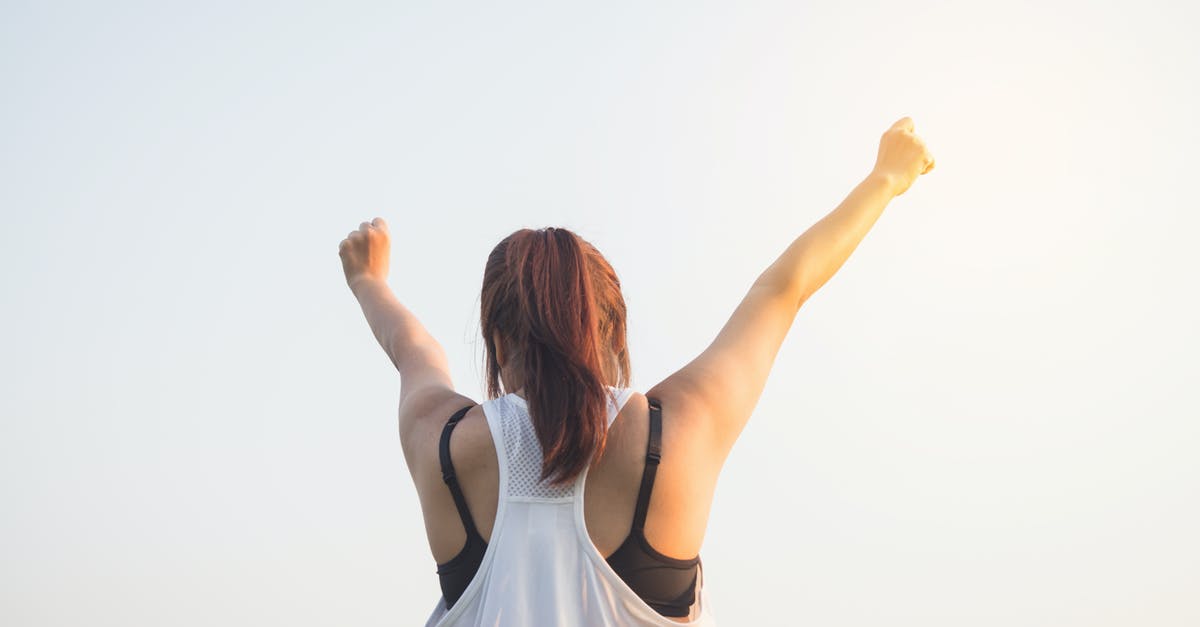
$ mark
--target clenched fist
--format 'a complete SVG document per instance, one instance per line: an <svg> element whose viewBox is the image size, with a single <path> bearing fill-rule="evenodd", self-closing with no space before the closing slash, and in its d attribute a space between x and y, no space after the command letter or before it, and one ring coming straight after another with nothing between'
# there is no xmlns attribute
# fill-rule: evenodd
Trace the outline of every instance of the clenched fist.
<svg viewBox="0 0 1200 627"><path fill-rule="evenodd" d="M387 224L382 218L376 217L370 222L362 222L358 230L351 232L339 245L339 254L341 258L347 283L353 290L355 281L367 278L386 280L389 271L390 237Z"/></svg>
<svg viewBox="0 0 1200 627"><path fill-rule="evenodd" d="M933 169L934 159L927 149L922 139L915 134L912 118L904 117L893 124L883 135L881 139L876 163L873 172L889 181L896 196L903 194L917 178Z"/></svg>

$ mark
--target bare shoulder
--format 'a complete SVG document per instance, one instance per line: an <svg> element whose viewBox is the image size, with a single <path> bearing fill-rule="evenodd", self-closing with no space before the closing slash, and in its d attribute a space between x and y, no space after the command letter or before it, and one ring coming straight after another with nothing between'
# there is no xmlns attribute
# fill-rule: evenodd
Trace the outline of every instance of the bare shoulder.
<svg viewBox="0 0 1200 627"><path fill-rule="evenodd" d="M712 446L713 434L711 413L712 409L698 391L696 383L678 373L646 391L645 398L658 400L662 408L664 428L669 424L694 448L700 449Z"/></svg>
<svg viewBox="0 0 1200 627"><path fill-rule="evenodd" d="M623 466L628 469L625 485L629 494L636 494L643 476L649 425L649 398L660 402L662 410L661 454L646 520L645 537L656 550L675 559L689 559L698 554L704 538L716 483L724 458L714 454L710 424L701 401L689 394L686 387L664 382L642 394L634 394L626 404L631 420L620 420L620 427L626 430L621 437L621 448L624 453Z"/></svg>
<svg viewBox="0 0 1200 627"><path fill-rule="evenodd" d="M712 427L711 407L704 403L704 398L696 393L681 377L672 377L647 390L644 395L636 395L638 411L648 419L642 421L638 436L643 450L648 433L649 398L658 401L662 409L662 443L664 451L671 450L670 456L675 463L691 468L695 472L716 475L725 459L715 454L714 431ZM630 404L636 399L630 398Z"/></svg>
<svg viewBox="0 0 1200 627"><path fill-rule="evenodd" d="M473 455L461 455L460 451L472 451L485 442L491 442L482 405L473 399L449 389L433 390L409 397L400 407L400 439L407 465L417 484L421 485L424 479L429 479L441 465L437 463L441 434L448 420L458 411L466 407L470 408L455 428L451 442L453 456L457 466L460 459L470 459Z"/></svg>

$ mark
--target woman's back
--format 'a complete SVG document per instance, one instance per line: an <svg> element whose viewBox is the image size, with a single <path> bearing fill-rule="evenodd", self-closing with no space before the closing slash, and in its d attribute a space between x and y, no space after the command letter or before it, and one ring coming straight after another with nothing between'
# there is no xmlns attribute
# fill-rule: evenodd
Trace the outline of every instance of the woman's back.
<svg viewBox="0 0 1200 627"><path fill-rule="evenodd" d="M651 414L647 397L632 390L615 388L618 403L612 407L609 438L604 451L578 479L580 503L572 495L573 485L549 488L536 477L541 462L536 440L530 436L526 403L518 394L509 394L469 409L449 438L453 468L475 525L493 555L483 561L462 597L455 601L450 624L470 624L481 615L462 623L458 613L501 612L497 599L483 600L476 598L490 590L506 603L518 603L525 620L557 603L555 585L520 583L525 578L547 577L550 573L593 588L592 597L617 597L612 610L594 606L586 616L596 624L614 624L636 620L638 624L712 624L712 613L705 605L702 568L690 617L670 618L661 616L639 601L614 570L602 564L629 538L646 462ZM660 402L661 454L645 514L644 535L654 550L678 561L696 557L699 552L714 484L696 456L687 419L671 401L655 397ZM443 564L457 556L466 542L466 533L453 501L424 503L428 495L448 492L435 456L425 456L418 463L422 466L420 491L436 562ZM567 512L577 506L592 547L582 545ZM435 624L446 613L440 605L428 624ZM515 593L523 584L534 588L526 595ZM563 546L529 545L525 543L559 544ZM582 557L571 557L579 546ZM516 572L538 569L538 573Z"/></svg>

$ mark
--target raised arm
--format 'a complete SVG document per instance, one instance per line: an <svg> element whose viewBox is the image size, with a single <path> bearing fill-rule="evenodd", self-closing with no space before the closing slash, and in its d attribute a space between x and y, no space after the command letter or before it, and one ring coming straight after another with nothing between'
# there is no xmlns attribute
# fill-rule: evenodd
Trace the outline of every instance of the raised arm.
<svg viewBox="0 0 1200 627"><path fill-rule="evenodd" d="M663 398L664 409L673 402L682 417L709 444L716 458L723 461L743 429L757 403L780 347L801 305L836 273L867 233L892 198L905 192L917 177L933 168L934 160L914 132L912 120L906 117L896 122L882 136L875 167L836 208L796 239L756 280L710 346L689 363L645 394Z"/></svg>
<svg viewBox="0 0 1200 627"><path fill-rule="evenodd" d="M387 283L390 249L390 236L386 222L381 218L375 218L371 223L363 222L357 231L351 232L338 246L347 283L360 305L373 334L400 374L401 378L400 404L403 409L406 400L417 392L434 388L452 390L453 386L444 349L428 332L413 313L399 301Z"/></svg>

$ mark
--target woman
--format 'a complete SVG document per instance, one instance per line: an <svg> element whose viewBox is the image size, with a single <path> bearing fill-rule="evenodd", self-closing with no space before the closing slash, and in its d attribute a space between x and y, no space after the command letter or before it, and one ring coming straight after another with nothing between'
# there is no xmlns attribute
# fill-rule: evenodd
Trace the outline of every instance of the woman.
<svg viewBox="0 0 1200 627"><path fill-rule="evenodd" d="M454 390L443 349L388 289L389 233L382 218L363 223L338 246L347 282L359 301L374 334L401 374L399 426L403 451L421 503L427 534L443 593L425 625L715 625L703 584L703 567L699 555L719 471L756 404L780 346L802 304L839 269L891 200L935 165L907 116L882 134L875 167L836 209L799 237L757 279L711 345L690 363L642 394L629 388L630 367L625 334L625 307L616 273L593 246L566 229L518 230L499 243L486 261L480 317L486 346L488 400L480 404Z"/></svg>

